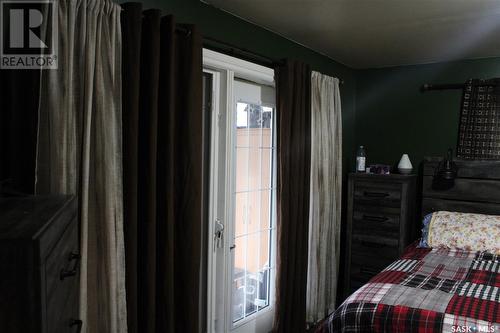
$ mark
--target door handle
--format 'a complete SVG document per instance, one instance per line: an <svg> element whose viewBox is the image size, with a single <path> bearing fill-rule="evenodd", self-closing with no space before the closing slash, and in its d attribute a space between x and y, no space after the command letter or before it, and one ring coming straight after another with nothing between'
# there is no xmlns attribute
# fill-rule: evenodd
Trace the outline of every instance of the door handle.
<svg viewBox="0 0 500 333"><path fill-rule="evenodd" d="M389 218L381 216L365 215L363 215L363 220L375 222L384 222L388 220L389 220Z"/></svg>
<svg viewBox="0 0 500 333"><path fill-rule="evenodd" d="M390 194L388 193L378 192L364 191L364 196L368 197L377 198L384 198L389 196Z"/></svg>
<svg viewBox="0 0 500 333"><path fill-rule="evenodd" d="M77 326L77 332L81 332L82 327L83 323L82 320L78 319L71 319L70 322L69 327L71 328L75 326Z"/></svg>
<svg viewBox="0 0 500 333"><path fill-rule="evenodd" d="M215 252L217 248L221 248L224 247L224 241L223 241L225 225L221 222L219 218L218 217L215 221L214 232L213 247L213 251Z"/></svg>
<svg viewBox="0 0 500 333"><path fill-rule="evenodd" d="M81 255L77 253L72 252L69 257L68 261L70 262L72 261L74 262L73 266L70 270L62 269L60 273L60 280L63 280L68 277L74 276L77 274L78 268L78 264L81 258Z"/></svg>

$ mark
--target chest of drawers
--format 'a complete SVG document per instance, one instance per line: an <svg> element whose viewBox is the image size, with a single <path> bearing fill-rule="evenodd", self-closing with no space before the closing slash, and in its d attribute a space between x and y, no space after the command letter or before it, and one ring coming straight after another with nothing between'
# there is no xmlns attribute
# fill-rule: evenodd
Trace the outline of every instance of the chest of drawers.
<svg viewBox="0 0 500 333"><path fill-rule="evenodd" d="M345 296L349 295L378 273L398 257L415 236L416 175L377 175L353 173L349 175L348 196L347 228L345 280L347 285L345 289Z"/></svg>
<svg viewBox="0 0 500 333"><path fill-rule="evenodd" d="M9 332L40 333L79 332L82 323L78 319L79 267L79 240L76 200L68 196L41 196L39 197L11 198L0 198L0 298L0 332L5 333Z"/></svg>

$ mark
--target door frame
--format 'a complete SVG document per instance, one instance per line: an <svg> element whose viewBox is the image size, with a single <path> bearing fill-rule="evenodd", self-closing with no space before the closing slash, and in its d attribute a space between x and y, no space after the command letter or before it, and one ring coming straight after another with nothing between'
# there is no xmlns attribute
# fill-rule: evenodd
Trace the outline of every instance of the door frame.
<svg viewBox="0 0 500 333"><path fill-rule="evenodd" d="M212 87L212 102L211 123L212 127L210 161L210 171L208 245L207 253L208 257L207 266L207 332L216 332L216 327L221 325L217 321L218 308L223 307L222 332L230 332L234 327L231 321L231 293L230 288L225 288L222 300L223 304L216 303L217 287L217 263L222 259L224 268L222 285L227 286L232 274L231 265L228 265L230 252L228 251L234 232L231 225L227 222L234 214L234 202L226 196L231 194L233 186L232 168L233 164L231 151L226 147L232 147L234 139L231 131L226 129L231 128L234 118L233 112L229 112L234 107L233 82L235 77L251 81L256 83L274 87L274 69L256 64L207 49L203 49L203 71L212 75L213 80ZM216 220L222 221L225 227L221 251L214 252L214 237ZM221 191L220 180L221 175L225 177L225 192L224 202L229 204L221 208L219 203ZM221 156L225 156L225 170L220 169ZM225 146L221 147L219 143L223 135L225 139ZM240 325L245 325L245 321Z"/></svg>

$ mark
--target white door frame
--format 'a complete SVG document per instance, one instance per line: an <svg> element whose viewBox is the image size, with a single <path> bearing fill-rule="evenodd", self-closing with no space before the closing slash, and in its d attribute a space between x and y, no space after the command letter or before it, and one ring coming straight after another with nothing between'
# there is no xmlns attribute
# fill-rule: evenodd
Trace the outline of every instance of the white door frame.
<svg viewBox="0 0 500 333"><path fill-rule="evenodd" d="M210 171L210 183L208 243L207 292L207 329L209 333L229 332L234 328L231 319L231 293L228 287L224 289L224 296L221 300L222 304L216 303L217 284L227 286L232 274L231 265L227 265L233 232L231 224L226 222L233 216L234 210L233 204L225 205L223 209L219 204L221 187L219 188L221 176L226 178L224 193L230 195L233 183L231 166L233 166L232 155L226 147L232 147L234 139L231 130L225 131L233 125L233 112L229 112L234 107L233 82L235 77L270 86L274 86L274 69L262 66L203 48L203 62L204 72L212 74L213 80L212 90L213 96L211 122L212 129L211 142ZM225 225L224 234L221 251L214 251L215 245L213 236L217 219ZM223 281L217 281L217 266L221 266L220 260L224 264ZM221 159L225 155L225 170L219 170ZM220 141L223 135L225 139L225 146L221 149ZM223 323L216 322L218 316L222 316ZM230 203L234 201L226 197L223 202ZM223 313L216 311L222 307Z"/></svg>

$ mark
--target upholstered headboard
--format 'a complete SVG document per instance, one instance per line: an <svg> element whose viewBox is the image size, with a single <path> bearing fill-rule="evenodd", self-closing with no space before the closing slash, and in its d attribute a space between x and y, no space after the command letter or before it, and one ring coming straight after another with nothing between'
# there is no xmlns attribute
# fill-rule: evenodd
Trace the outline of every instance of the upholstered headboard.
<svg viewBox="0 0 500 333"><path fill-rule="evenodd" d="M495 215L500 215L500 161L476 161L456 160L455 162L458 168L457 176L454 186L447 190L436 190L432 188L433 180L437 167L442 158L426 158L423 167L422 200L422 215L441 210L474 213L481 213Z"/></svg>

